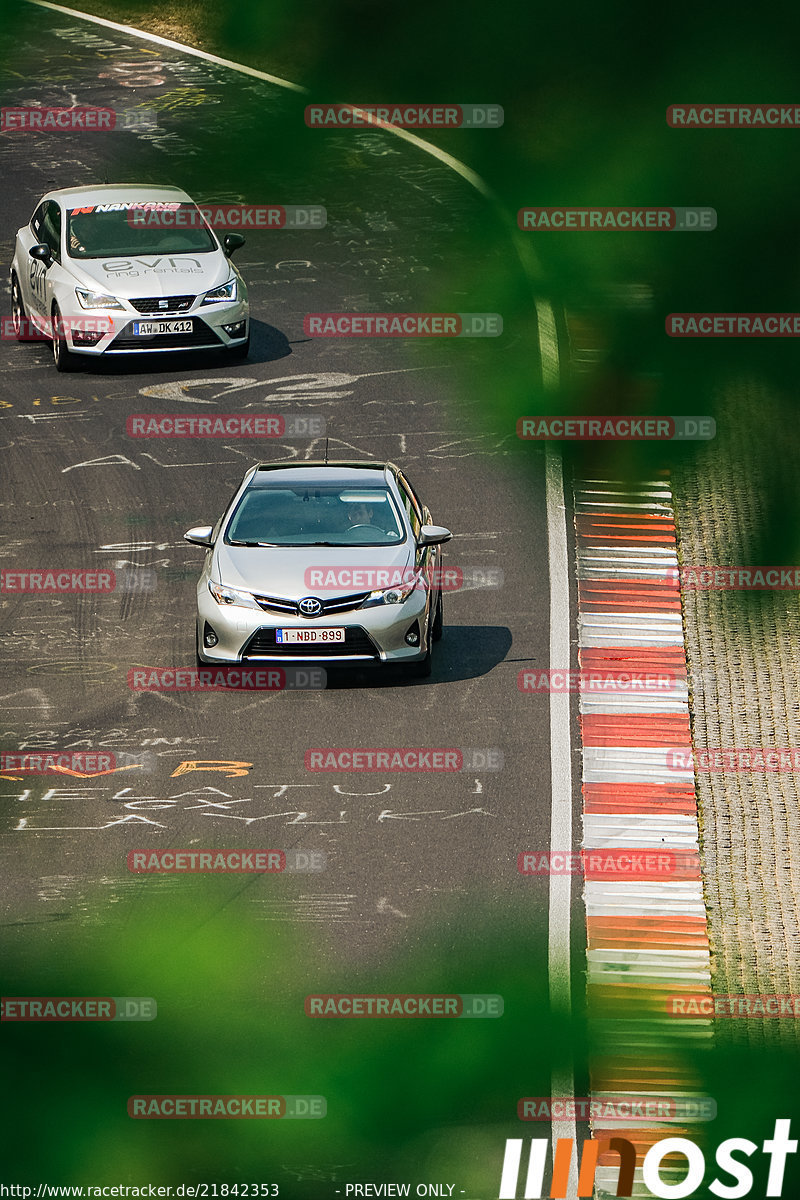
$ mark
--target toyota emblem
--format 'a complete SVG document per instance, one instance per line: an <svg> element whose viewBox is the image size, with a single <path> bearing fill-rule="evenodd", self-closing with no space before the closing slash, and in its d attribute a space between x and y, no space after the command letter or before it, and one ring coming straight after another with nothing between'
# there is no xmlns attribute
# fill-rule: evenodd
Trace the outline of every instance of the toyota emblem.
<svg viewBox="0 0 800 1200"><path fill-rule="evenodd" d="M307 597L300 600L298 604L298 610L301 615L308 618L319 616L323 610L323 604L319 599L312 597Z"/></svg>

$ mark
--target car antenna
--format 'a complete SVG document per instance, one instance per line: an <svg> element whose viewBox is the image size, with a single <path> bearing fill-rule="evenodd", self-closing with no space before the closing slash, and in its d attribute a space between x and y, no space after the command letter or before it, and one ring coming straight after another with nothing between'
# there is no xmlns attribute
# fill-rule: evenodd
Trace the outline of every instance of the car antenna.
<svg viewBox="0 0 800 1200"><path fill-rule="evenodd" d="M325 442L324 462L326 466L328 462L328 437L326 437Z"/></svg>

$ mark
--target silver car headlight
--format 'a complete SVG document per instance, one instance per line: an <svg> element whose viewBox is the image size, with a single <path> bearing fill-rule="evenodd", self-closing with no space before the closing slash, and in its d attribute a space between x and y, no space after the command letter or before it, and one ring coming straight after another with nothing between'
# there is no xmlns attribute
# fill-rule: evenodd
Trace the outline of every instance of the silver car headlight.
<svg viewBox="0 0 800 1200"><path fill-rule="evenodd" d="M207 292L201 304L204 305L210 303L226 302L235 301L238 295L237 280L234 275L226 284Z"/></svg>
<svg viewBox="0 0 800 1200"><path fill-rule="evenodd" d="M417 588L425 585L421 577L417 576L409 582L405 582L402 586L396 586L372 591L363 603L362 608L384 605L398 605L404 603Z"/></svg>
<svg viewBox="0 0 800 1200"><path fill-rule="evenodd" d="M79 302L84 309L123 309L124 307L117 298L108 294L92 292L86 289L76 287L75 291Z"/></svg>
<svg viewBox="0 0 800 1200"><path fill-rule="evenodd" d="M208 586L209 591L217 603L222 607L237 606L261 611L259 606L250 593L209 581Z"/></svg>

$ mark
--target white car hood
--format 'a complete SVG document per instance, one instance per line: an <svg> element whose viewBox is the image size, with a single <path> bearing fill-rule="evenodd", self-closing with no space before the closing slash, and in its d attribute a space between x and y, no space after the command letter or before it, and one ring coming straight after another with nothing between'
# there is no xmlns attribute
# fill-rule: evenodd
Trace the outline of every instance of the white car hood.
<svg viewBox="0 0 800 1200"><path fill-rule="evenodd" d="M103 259L69 259L71 271L81 284L93 290L124 298L200 294L226 283L233 272L230 262L221 250L205 253L146 254L134 256L109 256Z"/></svg>
<svg viewBox="0 0 800 1200"><path fill-rule="evenodd" d="M413 545L407 542L396 546L366 547L233 547L219 541L215 550L211 571L213 579L228 586L272 596L298 600L306 596L318 596L324 600L338 593L343 595L371 590L369 583L359 586L346 583L339 588L312 586L306 573L310 569L340 569L364 570L389 568L401 573L413 563Z"/></svg>

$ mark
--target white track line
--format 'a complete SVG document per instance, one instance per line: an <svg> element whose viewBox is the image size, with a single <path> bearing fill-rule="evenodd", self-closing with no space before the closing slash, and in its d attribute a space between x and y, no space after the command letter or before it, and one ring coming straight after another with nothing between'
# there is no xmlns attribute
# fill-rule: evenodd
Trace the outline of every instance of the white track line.
<svg viewBox="0 0 800 1200"><path fill-rule="evenodd" d="M560 454L548 445L546 456L546 496L550 598L550 664L552 669L563 669L570 662L569 564L562 464ZM572 848L572 757L570 727L571 695L552 692L550 698L551 825L550 848L555 852ZM570 959L571 876L551 874L549 880L548 965L550 1005L553 1013L566 1014L571 1012L572 1001ZM551 1096L572 1098L574 1094L574 1073L571 1061L551 1074ZM552 1121L553 1147L560 1138L576 1139L576 1121L572 1119ZM567 1191L569 1197L577 1197L577 1162L572 1157Z"/></svg>
<svg viewBox="0 0 800 1200"><path fill-rule="evenodd" d="M92 15L44 0L27 0L32 4L113 30L200 58L206 61L274 84L299 93L307 93L308 89L281 78L209 53L173 40L161 37L130 26Z"/></svg>
<svg viewBox="0 0 800 1200"><path fill-rule="evenodd" d="M532 282L542 283L544 274L530 241L519 234L514 217L508 213L500 198L480 176L463 162L410 131L387 122L376 122L376 126L415 146L436 159L459 175L485 198L495 206L509 230L512 243L524 272ZM126 25L53 3L49 0L27 0L31 4L184 53L304 95L309 95L309 90L303 86L234 61L217 56L191 46ZM553 386L558 382L560 366L553 308L549 301L534 297L537 318L539 343L545 386Z"/></svg>
<svg viewBox="0 0 800 1200"><path fill-rule="evenodd" d="M276 85L297 93L309 95L308 88L263 71L212 54L194 47L141 30L134 27L85 13L45 0L27 0L33 4L78 19L82 20L177 51L197 57L203 60ZM498 204L499 200L482 178L459 160L407 130L388 123L376 122L376 127L396 135L432 155L460 175L485 197Z"/></svg>

